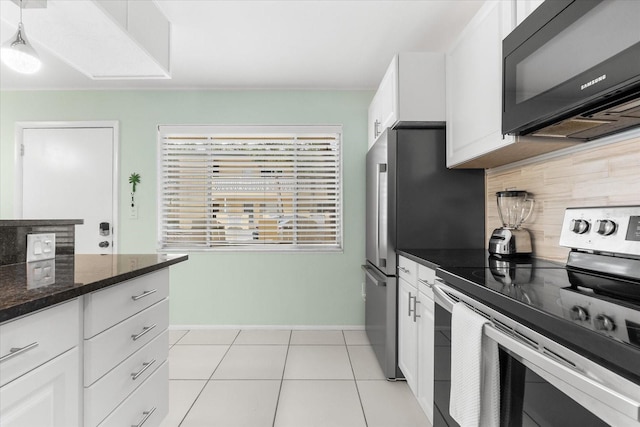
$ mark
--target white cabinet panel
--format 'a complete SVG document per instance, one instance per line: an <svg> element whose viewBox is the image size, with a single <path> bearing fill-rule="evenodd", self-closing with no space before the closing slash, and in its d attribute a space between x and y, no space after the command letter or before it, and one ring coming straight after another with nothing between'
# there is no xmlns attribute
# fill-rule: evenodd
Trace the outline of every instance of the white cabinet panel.
<svg viewBox="0 0 640 427"><path fill-rule="evenodd" d="M411 389L431 423L434 419L433 403L434 391L434 369L433 365L434 353L434 336L435 332L434 317L435 305L431 288L428 284L432 284L435 280L435 270L424 266L399 255L398 265L414 273L405 275L411 282L402 277L402 269L399 277L398 302L398 363Z"/></svg>
<svg viewBox="0 0 640 427"><path fill-rule="evenodd" d="M419 292L423 293L427 296L432 299L434 297L432 288L435 282L436 274L435 270L422 265L418 265L418 288Z"/></svg>
<svg viewBox="0 0 640 427"><path fill-rule="evenodd" d="M96 426L127 396L145 381L168 357L168 331L165 331L144 347L120 364L90 387L85 388L84 395L84 417L86 426Z"/></svg>
<svg viewBox="0 0 640 427"><path fill-rule="evenodd" d="M414 317L414 312L418 295L417 288L413 286L402 278L399 279L398 308L398 364L411 390L417 395L418 390L417 385L417 363L418 353L417 332L418 328L416 315Z"/></svg>
<svg viewBox="0 0 640 427"><path fill-rule="evenodd" d="M433 421L434 377L434 345L435 323L434 317L435 307L434 300L425 294L421 292L417 295L420 302L417 307L420 322L418 333L418 376L417 380L418 386L417 400L427 416L429 420Z"/></svg>
<svg viewBox="0 0 640 427"><path fill-rule="evenodd" d="M71 427L80 425L79 414L80 395L79 362L79 350L75 348L0 388L0 426L5 427Z"/></svg>
<svg viewBox="0 0 640 427"><path fill-rule="evenodd" d="M80 326L80 304L77 298L73 300L0 325L0 356L5 357L0 364L0 386L4 385L66 351L78 345ZM14 349L25 349L18 352Z"/></svg>
<svg viewBox="0 0 640 427"><path fill-rule="evenodd" d="M119 322L168 297L169 291L169 272L167 268L162 270L138 277L115 286L91 293L84 297L84 338L90 338Z"/></svg>
<svg viewBox="0 0 640 427"><path fill-rule="evenodd" d="M145 345L168 328L169 310L169 303L166 299L134 316L120 323L101 334L84 342L85 361L84 370L84 386L89 386L115 366Z"/></svg>
<svg viewBox="0 0 640 427"><path fill-rule="evenodd" d="M164 362L151 376L100 424L100 427L111 427L134 426L155 427L159 425L168 412L168 362Z"/></svg>
<svg viewBox="0 0 640 427"><path fill-rule="evenodd" d="M446 61L447 75L446 79L447 101L447 166L452 167L512 143L516 140L510 136L503 138L501 130L502 110L502 40L513 28L513 5L511 1L488 1L479 11L465 29L456 43L447 54Z"/></svg>
<svg viewBox="0 0 640 427"><path fill-rule="evenodd" d="M368 110L368 146L371 147L379 135L387 128L393 128L404 122L444 122L446 118L445 109L445 62L443 54L430 52L411 52L395 55L385 73Z"/></svg>
<svg viewBox="0 0 640 427"><path fill-rule="evenodd" d="M409 283L415 286L417 275L418 268L417 263L404 257L400 256L398 260L398 275Z"/></svg>

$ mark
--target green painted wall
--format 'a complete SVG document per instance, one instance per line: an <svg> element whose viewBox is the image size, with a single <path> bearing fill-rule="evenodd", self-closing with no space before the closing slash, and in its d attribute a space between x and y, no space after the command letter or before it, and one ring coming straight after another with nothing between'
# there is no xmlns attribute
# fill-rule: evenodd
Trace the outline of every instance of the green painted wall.
<svg viewBox="0 0 640 427"><path fill-rule="evenodd" d="M343 124L344 253L271 253L243 252L191 253L189 261L173 267L171 273L171 324L252 325L362 325L364 321L364 306L361 296L362 275L360 266L364 259L365 157L367 149L367 107L374 93L367 91L7 91L0 93L0 218L11 218L13 214L14 158L14 124L18 121L62 121L117 120L120 125L120 226L118 233L121 253L153 253L156 249L156 126L160 124ZM138 188L139 220L129 220L126 209L129 192L128 176L133 172L141 173L142 183Z"/></svg>

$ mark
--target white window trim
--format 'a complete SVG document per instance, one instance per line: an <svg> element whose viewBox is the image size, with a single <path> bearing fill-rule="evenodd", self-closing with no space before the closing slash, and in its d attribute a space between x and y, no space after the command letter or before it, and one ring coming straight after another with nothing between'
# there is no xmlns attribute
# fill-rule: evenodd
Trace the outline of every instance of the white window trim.
<svg viewBox="0 0 640 427"><path fill-rule="evenodd" d="M156 209L157 217L157 249L159 253L210 252L258 252L311 253L344 253L344 197L343 190L344 186L343 155L343 134L342 125L157 125L157 142L157 205ZM274 134L287 135L331 133L339 135L339 197L338 216L340 224L338 232L338 247L329 247L297 245L248 245L218 246L198 248L194 247L181 247L167 248L163 247L162 224L162 193L163 189L162 166L162 136L169 133L177 133L185 135L200 135L204 133L235 134Z"/></svg>

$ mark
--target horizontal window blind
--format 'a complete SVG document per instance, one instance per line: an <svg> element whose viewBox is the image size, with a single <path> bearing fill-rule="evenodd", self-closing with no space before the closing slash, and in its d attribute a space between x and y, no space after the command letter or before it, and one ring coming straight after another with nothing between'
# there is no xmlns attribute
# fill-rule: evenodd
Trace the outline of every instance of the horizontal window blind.
<svg viewBox="0 0 640 427"><path fill-rule="evenodd" d="M159 243L162 250L202 250L227 247L254 249L329 250L340 249L342 237L341 180L341 127L283 127L277 129L239 126L236 130L211 126L183 127L160 126L159 191Z"/></svg>

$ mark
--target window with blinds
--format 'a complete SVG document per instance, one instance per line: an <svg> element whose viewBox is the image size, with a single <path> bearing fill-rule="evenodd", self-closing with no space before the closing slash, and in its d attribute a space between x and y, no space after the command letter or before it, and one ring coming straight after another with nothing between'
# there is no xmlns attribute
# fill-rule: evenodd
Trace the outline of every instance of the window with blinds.
<svg viewBox="0 0 640 427"><path fill-rule="evenodd" d="M163 251L204 250L219 248L297 250L339 250L342 244L341 126L290 126L278 127L236 126L159 126L159 247Z"/></svg>

